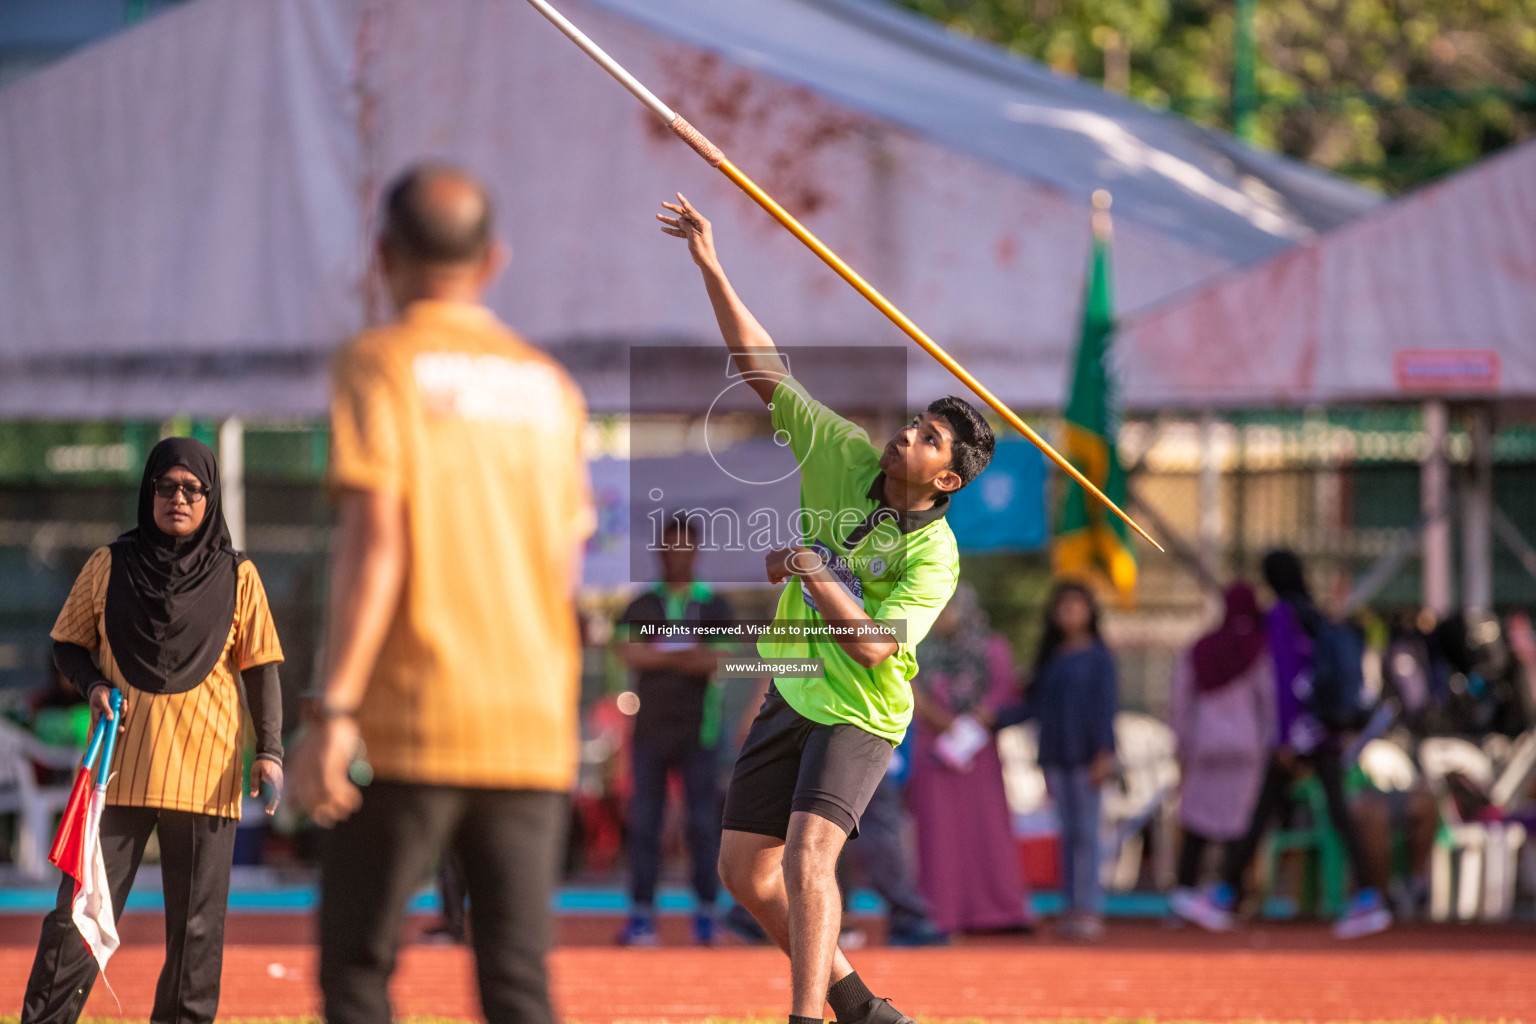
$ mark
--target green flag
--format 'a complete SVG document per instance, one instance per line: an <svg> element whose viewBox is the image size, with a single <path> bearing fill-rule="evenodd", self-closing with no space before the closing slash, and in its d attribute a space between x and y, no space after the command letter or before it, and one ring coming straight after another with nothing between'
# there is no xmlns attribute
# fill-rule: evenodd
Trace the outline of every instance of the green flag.
<svg viewBox="0 0 1536 1024"><path fill-rule="evenodd" d="M1118 457L1116 438L1120 421L1117 390L1110 358L1110 336L1114 323L1110 270L1108 204L1096 194L1093 245L1083 304L1083 320L1065 418L1063 454L1113 501L1123 507L1126 502L1126 477ZM1087 495L1081 487L1067 487L1064 491L1058 513L1053 546L1053 567L1056 575L1087 576L1102 573L1123 594L1135 588L1136 564L1129 526Z"/></svg>

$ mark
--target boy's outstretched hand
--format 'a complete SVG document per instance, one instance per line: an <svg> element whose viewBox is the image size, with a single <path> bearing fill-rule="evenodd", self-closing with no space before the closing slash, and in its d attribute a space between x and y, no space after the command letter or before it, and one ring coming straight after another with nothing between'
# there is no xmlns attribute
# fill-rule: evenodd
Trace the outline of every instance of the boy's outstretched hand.
<svg viewBox="0 0 1536 1024"><path fill-rule="evenodd" d="M661 205L669 212L656 214L663 233L687 240L692 258L701 270L703 282L723 338L732 355L736 369L765 403L770 403L778 382L788 374L788 367L779 354L771 338L736 294L718 260L711 224L681 193L676 193L677 203L665 202Z"/></svg>
<svg viewBox="0 0 1536 1024"><path fill-rule="evenodd" d="M702 269L715 270L719 267L714 244L711 224L681 193L677 193L677 203L665 202L661 205L676 216L657 214L657 218L662 224L661 230L666 234L687 240L692 258Z"/></svg>

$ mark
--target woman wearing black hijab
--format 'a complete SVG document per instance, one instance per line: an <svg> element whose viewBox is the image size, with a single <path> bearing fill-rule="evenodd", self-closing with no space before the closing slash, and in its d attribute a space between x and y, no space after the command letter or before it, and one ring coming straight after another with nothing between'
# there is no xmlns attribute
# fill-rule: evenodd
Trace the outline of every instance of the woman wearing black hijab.
<svg viewBox="0 0 1536 1024"><path fill-rule="evenodd" d="M211 1022L216 1015L233 844L241 810L243 699L257 728L250 793L263 791L271 814L282 789L281 699L277 668L283 657L261 581L253 565L233 549L222 510L216 459L210 448L190 438L169 438L151 450L140 486L136 527L93 554L81 572L52 631L55 665L90 701L94 714L113 718L108 699L113 687L123 692L120 729L101 825L101 844L115 916L120 918L151 831L158 831L164 888L167 954L150 1019L156 1024ZM50 1024L77 1020L98 971L71 918L73 880L64 878L55 910L46 916L24 1000L22 1022Z"/></svg>

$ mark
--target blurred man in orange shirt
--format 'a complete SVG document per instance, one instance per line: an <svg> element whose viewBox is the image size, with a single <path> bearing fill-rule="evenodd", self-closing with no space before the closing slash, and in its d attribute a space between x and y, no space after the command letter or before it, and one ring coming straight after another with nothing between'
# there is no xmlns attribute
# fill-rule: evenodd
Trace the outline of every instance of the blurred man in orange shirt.
<svg viewBox="0 0 1536 1024"><path fill-rule="evenodd" d="M594 524L581 445L586 410L580 392L559 365L500 323L480 298L507 258L493 237L491 200L480 183L454 168L427 164L404 173L386 193L378 256L397 320L359 336L339 357L334 372L330 482L339 503L339 533L333 565L328 657L310 713L312 729L293 759L294 791L322 825L335 826L322 858L320 983L331 1024L386 1023L391 1017L387 989L405 905L442 851L451 847L462 858L483 1009L488 1021L552 1022L544 964L550 940L549 896L557 877L576 766L579 645L573 595L580 574L579 549ZM361 738L373 777L360 791L348 775Z"/></svg>

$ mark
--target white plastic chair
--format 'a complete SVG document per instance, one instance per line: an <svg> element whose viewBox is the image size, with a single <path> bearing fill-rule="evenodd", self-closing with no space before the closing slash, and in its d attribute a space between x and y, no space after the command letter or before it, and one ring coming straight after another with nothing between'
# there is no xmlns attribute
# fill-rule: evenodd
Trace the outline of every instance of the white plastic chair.
<svg viewBox="0 0 1536 1024"><path fill-rule="evenodd" d="M50 747L40 743L28 733L0 718L0 815L14 814L18 821L15 862L18 872L26 878L39 879L46 876L48 852L52 841L54 819L68 802L71 786L38 786L35 774L35 765L61 769L78 765L82 753L73 749Z"/></svg>
<svg viewBox="0 0 1536 1024"><path fill-rule="evenodd" d="M1175 825L1169 796L1177 790L1179 779L1175 734L1165 722L1142 713L1120 712L1114 722L1121 783L1108 786L1104 793L1104 883L1109 889L1128 890L1137 884L1144 847L1143 831L1149 822L1153 823L1157 834L1155 875L1159 884L1172 879Z"/></svg>
<svg viewBox="0 0 1536 1024"><path fill-rule="evenodd" d="M1006 796L1010 811L1015 817L1039 812L1047 802L1047 796L1044 775L1038 764L1038 749L1037 734L1032 723L1001 729L996 736L1002 763Z"/></svg>
<svg viewBox="0 0 1536 1024"><path fill-rule="evenodd" d="M1420 746L1419 761L1440 808L1441 826L1431 857L1431 918L1437 922L1451 919L1453 902L1459 920L1506 920L1512 911L1519 856L1526 839L1525 829L1520 823L1463 821L1447 781L1450 774L1459 774L1485 795L1495 784L1493 765L1487 755L1475 745L1460 739L1438 737L1425 740Z"/></svg>
<svg viewBox="0 0 1536 1024"><path fill-rule="evenodd" d="M1536 728L1522 734L1511 745L1502 769L1489 794L1493 804L1503 810L1508 810L1520 797L1531 774L1536 771Z"/></svg>
<svg viewBox="0 0 1536 1024"><path fill-rule="evenodd" d="M1399 745L1387 739L1374 739L1365 744L1359 757L1359 766L1374 788L1382 793L1411 792L1419 781L1420 774L1409 754Z"/></svg>

